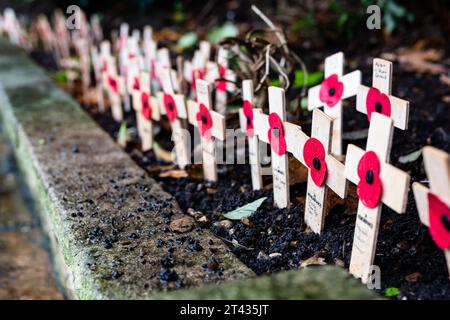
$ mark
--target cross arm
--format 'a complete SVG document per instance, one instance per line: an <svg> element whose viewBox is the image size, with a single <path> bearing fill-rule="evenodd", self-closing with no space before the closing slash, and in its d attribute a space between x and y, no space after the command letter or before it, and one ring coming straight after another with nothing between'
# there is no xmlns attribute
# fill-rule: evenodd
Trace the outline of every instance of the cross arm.
<svg viewBox="0 0 450 320"><path fill-rule="evenodd" d="M268 120L269 116L263 113L255 113L254 116L254 133L258 136L259 140L263 141L264 143L269 144L268 135L268 131L270 128Z"/></svg>
<svg viewBox="0 0 450 320"><path fill-rule="evenodd" d="M440 197L444 201L450 204L450 155L443 151L430 146L423 147L423 154L425 170L427 174L428 178L430 182L430 187L431 191Z"/></svg>
<svg viewBox="0 0 450 320"><path fill-rule="evenodd" d="M160 112L161 108L158 99L152 96L149 97L151 108L152 114L151 116L154 121L159 121L161 113Z"/></svg>
<svg viewBox="0 0 450 320"><path fill-rule="evenodd" d="M323 107L325 104L320 100L319 95L321 85L318 85L313 87L308 90L308 110L314 110L312 109Z"/></svg>
<svg viewBox="0 0 450 320"><path fill-rule="evenodd" d="M220 140L223 141L225 140L225 133L226 129L225 118L224 116L214 111L210 111L212 122L211 135ZM197 118L197 114L199 111L199 104L192 100L187 100L188 119L189 123L196 127L197 127L198 123Z"/></svg>
<svg viewBox="0 0 450 320"><path fill-rule="evenodd" d="M424 225L429 226L429 221L428 202L428 198L427 198L429 191L429 189L423 185L417 182L414 182L412 186L413 191L416 204L419 215L421 221Z"/></svg>
<svg viewBox="0 0 450 320"><path fill-rule="evenodd" d="M393 120L394 126L402 130L406 130L408 128L409 116L409 102L405 100L395 97L391 95L388 95L389 100L391 105L391 113L390 118ZM356 110L364 114L367 114L366 100L370 88L364 85L360 85L358 91L356 103Z"/></svg>
<svg viewBox="0 0 450 320"><path fill-rule="evenodd" d="M361 82L361 72L360 70L356 70L352 72L343 76L342 81L344 85L344 89L343 94L341 99L346 99L348 98L356 95L360 84Z"/></svg>

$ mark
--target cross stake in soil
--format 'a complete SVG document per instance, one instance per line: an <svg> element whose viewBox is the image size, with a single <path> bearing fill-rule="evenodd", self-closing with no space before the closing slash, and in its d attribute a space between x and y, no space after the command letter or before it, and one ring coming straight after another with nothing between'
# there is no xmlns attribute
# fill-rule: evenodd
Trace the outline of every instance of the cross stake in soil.
<svg viewBox="0 0 450 320"><path fill-rule="evenodd" d="M160 92L157 94L160 107L161 114L166 115L170 123L172 130L172 139L175 145L175 153L176 159L175 161L180 168L185 168L190 162L190 150L188 146L188 134L182 119L187 119L187 115L184 96L181 94L176 94L174 88L173 84L176 79L176 72L170 69L166 68L161 70L159 75L164 92Z"/></svg>
<svg viewBox="0 0 450 320"><path fill-rule="evenodd" d="M204 176L206 180L213 181L217 181L216 155L215 150L215 138L221 140L225 140L225 117L222 115L212 110L211 93L210 85L204 80L196 79L197 103L189 99L188 104L189 122L196 127L197 127L201 135L202 156Z"/></svg>
<svg viewBox="0 0 450 320"><path fill-rule="evenodd" d="M407 199L409 188L410 176L406 173L389 164L389 159L394 129L393 120L379 113L373 113L370 124L366 151L354 145L348 145L345 168L345 177L357 186L359 200L349 272L357 278L361 278L363 283L367 283L371 277L373 263L375 255L381 212L383 203L398 213L404 213L406 209Z"/></svg>
<svg viewBox="0 0 450 320"><path fill-rule="evenodd" d="M323 112L318 109L313 110L312 131L312 137L310 138L297 126L289 123L285 123L287 150L293 154L302 164L309 168L308 181L305 206L305 223L316 233L321 233L323 229L325 220L325 207L328 188L332 190L341 198L345 198L347 191L347 181L345 177L345 166L330 154L330 149L333 120Z"/></svg>
<svg viewBox="0 0 450 320"><path fill-rule="evenodd" d="M153 128L152 121L160 121L160 109L158 101L155 97L151 96L150 83L150 74L144 71L140 76L140 81L139 90L134 90L133 95L133 107L136 112L137 129L142 143L142 151L147 151L152 149L153 141Z"/></svg>
<svg viewBox="0 0 450 320"><path fill-rule="evenodd" d="M254 190L260 190L263 186L259 149L259 140L254 131L254 113L262 113L261 109L253 108L254 98L253 80L244 80L242 83L242 87L243 107L239 109L240 125L241 130L247 135L249 150L249 160L251 168L252 184Z"/></svg>
<svg viewBox="0 0 450 320"><path fill-rule="evenodd" d="M392 81L392 62L386 60L375 58L373 62L373 78L372 87L367 87L363 85L359 85L357 96L357 110L367 115L370 122L371 120L371 115L376 112L380 113L391 118L393 120L394 126L402 130L406 130L408 126L409 114L409 102L391 95Z"/></svg>
<svg viewBox="0 0 450 320"><path fill-rule="evenodd" d="M273 86L269 88L269 105L270 115L268 116L262 113L255 113L254 127L254 131L260 140L271 145L272 151L271 155L272 163L273 183L274 199L275 205L279 208L285 208L289 206L289 183L288 156L286 153L286 146L285 131L283 123L286 119L285 102L285 93L284 89Z"/></svg>
<svg viewBox="0 0 450 320"><path fill-rule="evenodd" d="M446 258L448 271L450 276L450 154L433 147L428 146L423 148L423 154L425 170L429 179L430 189L417 182L413 183L413 190L420 218L423 224L429 227L431 235L438 247L443 250Z"/></svg>
<svg viewBox="0 0 450 320"><path fill-rule="evenodd" d="M325 78L322 84L309 89L308 96L308 109L312 110L316 108L323 107L326 114L334 120L331 145L331 153L336 156L340 157L343 155L342 144L342 100L349 98L356 95L359 86L361 82L361 72L357 70L343 76L344 68L344 54L340 52L326 58L324 70L325 74Z"/></svg>
<svg viewBox="0 0 450 320"><path fill-rule="evenodd" d="M91 49L91 57L95 80L95 84L96 98L98 106L100 112L104 112L105 109L104 98L103 90L102 85L102 68L101 61L97 47L93 46Z"/></svg>

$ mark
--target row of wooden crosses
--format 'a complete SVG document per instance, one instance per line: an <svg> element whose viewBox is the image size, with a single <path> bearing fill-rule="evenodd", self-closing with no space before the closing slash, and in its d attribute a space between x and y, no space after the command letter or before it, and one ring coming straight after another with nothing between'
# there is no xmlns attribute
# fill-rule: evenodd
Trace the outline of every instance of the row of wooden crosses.
<svg viewBox="0 0 450 320"><path fill-rule="evenodd" d="M239 89L235 72L230 68L228 59L234 48L219 47L216 61L210 61L211 45L206 41L201 42L191 61L177 60L178 72L173 70L168 48L158 48L150 27L144 29L142 40L139 30L134 30L130 37L128 24L122 24L118 35L113 36L113 45L104 39L98 19L93 19L88 24L83 14L84 23L82 28L71 33L72 39L63 25L63 14L57 13L54 18L55 32L46 17L41 16L35 26L39 38L46 47L55 54L60 62L70 60L70 38L79 57L79 66L83 88L87 90L91 84L90 69L94 70L97 99L100 111L105 111L104 92L108 94L113 118L121 123L125 112L134 109L143 151L151 150L153 143L153 123L165 115L170 122L175 146L175 162L182 169L191 161L185 132L186 120L200 131L204 175L205 179L214 181L218 178L216 166L215 139L225 140L227 93L241 90L243 104L239 111L241 129L247 136L253 189L262 189L262 169L259 149L261 143L270 144L273 181L274 202L277 207L284 208L290 204L288 153L309 169L305 206L305 221L312 231L320 234L324 228L327 191L331 189L341 198L346 198L348 181L356 185L359 200L349 272L366 283L370 280L375 255L382 204L401 214L406 211L411 176L389 163L394 129L406 130L408 126L409 102L391 95L393 63L377 58L373 60L372 86L361 85L361 73L359 69L344 75L344 54L340 52L326 58L324 66L325 79L320 85L310 88L308 94L308 109L312 111L312 128L310 137L297 125L286 121L286 101L284 89L272 85L268 90L269 115L255 106L253 80L243 80ZM412 185L421 221L428 226L435 242L444 251L450 272L450 155L428 145L423 150L424 165L429 179L430 189L416 182ZM342 148L342 101L356 95L356 110L367 115L370 123L365 151L351 143L344 156ZM0 23L3 30L14 40L15 31L9 11L0 20L4 22L7 15L9 24ZM182 92L181 80L190 82L190 93L187 97ZM214 104L211 91L215 90Z"/></svg>

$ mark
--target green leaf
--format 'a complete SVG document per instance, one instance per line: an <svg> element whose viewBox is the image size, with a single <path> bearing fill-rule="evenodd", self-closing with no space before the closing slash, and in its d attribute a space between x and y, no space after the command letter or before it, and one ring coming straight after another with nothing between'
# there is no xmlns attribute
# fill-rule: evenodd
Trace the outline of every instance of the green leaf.
<svg viewBox="0 0 450 320"><path fill-rule="evenodd" d="M180 48L185 49L187 49L194 46L197 42L197 37L196 33L192 32L189 32L185 34L178 40L177 44Z"/></svg>
<svg viewBox="0 0 450 320"><path fill-rule="evenodd" d="M68 82L68 75L66 71L59 71L52 76L53 80L59 84L67 84Z"/></svg>
<svg viewBox="0 0 450 320"><path fill-rule="evenodd" d="M307 81L305 85L305 74L303 70L295 70L294 88L298 89L306 85L311 86L315 85L319 83L323 80L324 74L322 71L317 71L312 73L308 73Z"/></svg>
<svg viewBox="0 0 450 320"><path fill-rule="evenodd" d="M217 43L226 38L231 37L235 37L239 34L239 30L238 29L234 24L230 22L225 22L222 26L218 27L215 27L207 36L207 40L213 43Z"/></svg>
<svg viewBox="0 0 450 320"><path fill-rule="evenodd" d="M225 218L232 220L241 220L239 219L248 217L256 211L267 198L266 196L255 201L245 205L232 211L225 214L224 215Z"/></svg>
<svg viewBox="0 0 450 320"><path fill-rule="evenodd" d="M125 121L123 122L122 122L120 127L117 139L117 143L121 146L125 148L127 145L127 144L131 139L127 129L127 125Z"/></svg>
<svg viewBox="0 0 450 320"><path fill-rule="evenodd" d="M281 87L281 81L278 79L273 79L272 81L271 79L271 84L272 86Z"/></svg>
<svg viewBox="0 0 450 320"><path fill-rule="evenodd" d="M418 160L422 153L422 150L420 149L409 154L401 156L398 158L399 163L404 164L416 161L417 160Z"/></svg>
<svg viewBox="0 0 450 320"><path fill-rule="evenodd" d="M394 297L399 296L397 295L401 292L400 291L398 288L394 287L390 287L385 290L385 296L388 297Z"/></svg>

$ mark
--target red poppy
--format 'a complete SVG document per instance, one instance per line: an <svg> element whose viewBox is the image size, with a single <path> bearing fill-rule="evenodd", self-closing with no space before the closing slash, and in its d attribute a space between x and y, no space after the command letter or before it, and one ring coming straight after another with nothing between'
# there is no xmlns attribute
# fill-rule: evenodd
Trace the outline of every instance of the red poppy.
<svg viewBox="0 0 450 320"><path fill-rule="evenodd" d="M103 60L101 70L101 72L105 73L106 71L107 73L108 68L108 64L106 60Z"/></svg>
<svg viewBox="0 0 450 320"><path fill-rule="evenodd" d="M357 194L359 198L366 207L371 208L375 208L380 202L381 197L382 193L382 183L379 175L381 166L379 159L375 152L371 151L367 151L360 160L358 164L357 171L360 181L357 187Z"/></svg>
<svg viewBox="0 0 450 320"><path fill-rule="evenodd" d="M111 88L113 92L117 94L118 92L118 84L116 79L110 76L108 76L108 83L110 88Z"/></svg>
<svg viewBox="0 0 450 320"><path fill-rule="evenodd" d="M325 159L325 149L322 144L318 139L314 138L309 138L305 144L303 150L303 156L306 164L309 168L310 175L313 181L317 186L321 186L324 184L327 172L327 165Z"/></svg>
<svg viewBox="0 0 450 320"><path fill-rule="evenodd" d="M283 123L279 116L275 113L271 113L269 116L269 122L270 128L268 132L268 139L272 149L277 155L282 155L286 153L286 143L284 135Z"/></svg>
<svg viewBox="0 0 450 320"><path fill-rule="evenodd" d="M176 105L173 97L169 94L164 94L164 105L166 113L167 116L170 122L172 122L178 117Z"/></svg>
<svg viewBox="0 0 450 320"><path fill-rule="evenodd" d="M371 87L367 95L366 101L367 115L370 122L372 112L377 112L390 117L391 113L391 104L389 98L386 94L381 93L377 88Z"/></svg>
<svg viewBox="0 0 450 320"><path fill-rule="evenodd" d="M320 90L319 95L320 100L325 103L328 107L332 107L336 105L341 99L344 89L343 83L339 81L337 74L333 74L322 81Z"/></svg>
<svg viewBox="0 0 450 320"><path fill-rule="evenodd" d="M253 109L252 105L248 100L244 100L243 103L243 112L246 118L246 132L247 136L252 137L254 133L253 113Z"/></svg>
<svg viewBox="0 0 450 320"><path fill-rule="evenodd" d="M140 82L138 77L135 77L134 80L133 86L133 90L137 90L140 91L141 85L140 87Z"/></svg>
<svg viewBox="0 0 450 320"><path fill-rule="evenodd" d="M225 80L216 80L216 90L219 91L226 91L227 83ZM225 78L226 73L226 69L224 66L220 65L219 66L219 73L221 78Z"/></svg>
<svg viewBox="0 0 450 320"><path fill-rule="evenodd" d="M150 120L151 118L152 111L150 103L149 95L147 93L143 92L141 94L141 112L145 119Z"/></svg>
<svg viewBox="0 0 450 320"><path fill-rule="evenodd" d="M202 137L206 138L210 138L211 136L212 119L209 111L204 104L201 103L199 106L199 110L196 115L196 117L198 124L198 128Z"/></svg>
<svg viewBox="0 0 450 320"><path fill-rule="evenodd" d="M429 222L430 228L430 233L437 246L443 250L450 249L450 208L435 195L431 193L428 193Z"/></svg>

